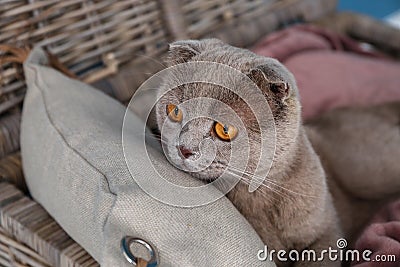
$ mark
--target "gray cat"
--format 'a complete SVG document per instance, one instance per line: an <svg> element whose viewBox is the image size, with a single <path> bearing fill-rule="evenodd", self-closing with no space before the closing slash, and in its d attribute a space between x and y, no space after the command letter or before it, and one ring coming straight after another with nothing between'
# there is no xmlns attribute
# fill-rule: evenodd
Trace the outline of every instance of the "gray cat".
<svg viewBox="0 0 400 267"><path fill-rule="evenodd" d="M336 242L342 235L336 212L321 163L307 137L301 121L301 111L296 83L291 73L276 60L259 56L247 50L236 48L215 39L198 41L179 41L170 45L169 66L186 62L205 61L223 63L245 74L255 83L268 102L275 121L276 135L276 149L271 168L263 186L259 187L255 192L249 194L247 174L255 173L256 160L260 153L260 132L257 121L248 106L230 90L213 84L194 83L176 88L168 92L168 80L159 90L159 96L165 94L156 105L157 124L161 130L166 120L182 132L178 141L170 137L167 129L163 131L163 141L166 147L166 156L178 167L188 166L191 160L195 160L199 155L199 144L206 138L211 138L216 145L217 152L214 160L209 167L198 172L191 172L195 177L207 181L213 181L225 171L234 175L234 170L229 170L230 143L241 137L243 130L229 122L230 118L226 118L225 124L205 118L200 118L191 121L182 127L181 123L186 111L178 106L185 101L201 97L209 97L227 104L240 116L249 137L250 160L242 179L227 196L254 228L271 250L296 250L301 251L305 249L315 250L318 254L329 247L336 248ZM282 262L275 260L278 266L340 266L340 261L332 262L326 257L322 262ZM205 75L208 69L204 69ZM256 109L261 107L250 107Z"/></svg>

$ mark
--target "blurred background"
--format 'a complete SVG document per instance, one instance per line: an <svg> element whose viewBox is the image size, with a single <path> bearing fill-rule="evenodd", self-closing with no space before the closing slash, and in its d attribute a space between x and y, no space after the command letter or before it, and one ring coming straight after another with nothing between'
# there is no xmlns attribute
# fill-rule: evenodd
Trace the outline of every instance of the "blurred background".
<svg viewBox="0 0 400 267"><path fill-rule="evenodd" d="M400 28L400 0L390 0L376 1L354 0L340 0L338 4L338 9L342 11L352 11L361 13L366 14L375 18L380 19L387 20L391 22L391 24L395 24Z"/></svg>

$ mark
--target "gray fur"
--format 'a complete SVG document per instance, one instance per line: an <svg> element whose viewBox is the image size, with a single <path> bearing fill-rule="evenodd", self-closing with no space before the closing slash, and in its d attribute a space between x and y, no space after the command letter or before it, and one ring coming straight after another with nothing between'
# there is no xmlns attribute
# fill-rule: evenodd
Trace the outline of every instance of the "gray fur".
<svg viewBox="0 0 400 267"><path fill-rule="evenodd" d="M336 246L336 240L341 236L341 232L322 166L319 159L312 148L302 126L300 105L297 87L294 77L284 66L274 59L259 56L247 50L232 47L216 39L180 41L170 45L169 65L192 61L207 61L223 63L232 67L247 75L256 83L270 105L276 124L276 149L272 167L264 185L251 194L244 179L227 196L252 225L270 249L293 249L302 250L306 248L318 251ZM250 139L250 160L246 172L254 172L257 157L260 153L259 141L260 137L259 127L250 109L230 91L214 85L192 84L184 88L178 88L162 97L156 107L157 122L160 127L168 119L165 109L167 104L178 104L184 101L198 97L212 97L230 105L245 123ZM230 144L218 139L212 131L213 121L206 119L198 119L187 124L182 132L179 142L194 151L205 137L212 138L217 146L217 156L211 166L193 176L205 180L213 180L223 172L229 158ZM174 140L169 140L167 135L167 152L174 164L181 165L186 163L179 154ZM339 266L341 264L327 261L314 263L299 262L294 266ZM160 88L159 95L163 94L168 86L168 81L165 81L165 86ZM278 266L288 266L288 263L278 263ZM243 129L239 129L240 136ZM201 107L206 109L211 107Z"/></svg>

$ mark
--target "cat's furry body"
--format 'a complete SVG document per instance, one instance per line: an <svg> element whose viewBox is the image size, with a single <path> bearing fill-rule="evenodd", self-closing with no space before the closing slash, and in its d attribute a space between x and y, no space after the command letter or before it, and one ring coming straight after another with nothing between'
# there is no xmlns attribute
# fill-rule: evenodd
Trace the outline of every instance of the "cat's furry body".
<svg viewBox="0 0 400 267"><path fill-rule="evenodd" d="M252 225L269 248L301 251L306 248L319 252L330 247L335 248L337 240L342 237L338 219L326 181L324 171L302 128L296 138L296 144L293 148L292 156L286 160L287 165L283 167L273 175L269 174L269 178L279 182L277 186L270 185L275 189L260 188L253 193L249 193L246 184L239 183L227 196ZM294 266L341 266L337 263L329 262L326 258L326 262L308 263L298 263ZM285 263L278 263L278 266L285 266Z"/></svg>
<svg viewBox="0 0 400 267"><path fill-rule="evenodd" d="M247 183L241 180L227 196L250 223L270 249L299 250L309 249L318 252L329 248L336 248L336 241L343 236L339 220L328 185L329 184L334 193L344 194L335 181L327 181L325 171L306 134L306 130L302 124L300 103L296 84L293 75L281 64L275 60L256 55L247 50L232 47L214 39L198 41L181 41L171 44L168 65L194 61L206 61L222 63L230 66L247 75L259 88L268 102L275 120L276 136L276 149L272 165L265 183L253 193L249 193ZM231 106L236 113L243 119L250 138L250 154L257 158L260 153L258 124L249 109L242 100L227 90L211 85L193 84L187 87L165 94L157 104L156 109L157 122L159 127L169 118L164 109L169 104L177 105L187 100L198 97L213 97ZM213 121L205 119L198 119L182 127L182 136L177 144L173 139L163 141L169 145L166 152L175 164L185 164L186 159L179 154L180 141L193 152L204 138L211 138L216 142L219 152L215 161L210 167L194 176L204 180L214 180L226 167L229 147L226 142L222 142L212 133ZM277 262L278 266L339 266L341 262L332 262L326 257L324 262ZM322 144L324 135L318 135L315 124L307 129L318 152L326 157ZM247 172L253 173L257 162L253 159L249 161ZM159 96L169 89L167 80L165 86L159 89ZM336 203L339 208L350 204L348 200ZM347 234L355 230L351 227L345 227ZM177 124L170 127L181 127ZM334 177L330 172L329 177Z"/></svg>

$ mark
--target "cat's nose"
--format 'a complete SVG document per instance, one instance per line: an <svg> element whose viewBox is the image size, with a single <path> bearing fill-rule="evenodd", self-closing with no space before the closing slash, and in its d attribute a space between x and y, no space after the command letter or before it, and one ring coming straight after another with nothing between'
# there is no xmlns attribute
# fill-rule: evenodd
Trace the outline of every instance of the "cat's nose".
<svg viewBox="0 0 400 267"><path fill-rule="evenodd" d="M183 147L182 145L178 147L179 150L182 157L186 159L194 155L193 151L189 149L184 146Z"/></svg>

